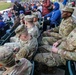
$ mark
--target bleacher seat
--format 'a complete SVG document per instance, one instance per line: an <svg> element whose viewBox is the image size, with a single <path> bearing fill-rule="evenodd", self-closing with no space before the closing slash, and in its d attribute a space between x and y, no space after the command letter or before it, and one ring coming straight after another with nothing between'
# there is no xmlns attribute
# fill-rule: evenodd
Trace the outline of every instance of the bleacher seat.
<svg viewBox="0 0 76 75"><path fill-rule="evenodd" d="M76 68L75 64L76 66L76 61L68 60L67 59L66 66L65 75L76 75L76 69L75 66Z"/></svg>
<svg viewBox="0 0 76 75"><path fill-rule="evenodd" d="M32 65L32 69L30 75L34 75L34 71L35 67L34 69L35 66L34 61L31 61Z"/></svg>
<svg viewBox="0 0 76 75"><path fill-rule="evenodd" d="M1 44L0 45L4 45L3 44L10 41L10 37L14 36L15 34L14 30L12 33L8 34L7 34L1 39L3 40Z"/></svg>

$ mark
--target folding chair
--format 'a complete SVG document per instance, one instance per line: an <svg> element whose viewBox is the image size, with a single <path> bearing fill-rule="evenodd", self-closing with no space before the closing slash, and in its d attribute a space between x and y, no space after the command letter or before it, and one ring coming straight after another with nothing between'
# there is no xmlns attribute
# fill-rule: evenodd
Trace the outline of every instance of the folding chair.
<svg viewBox="0 0 76 75"><path fill-rule="evenodd" d="M2 45L7 42L9 42L10 38L10 37L15 35L15 34L14 30L13 32L9 34L6 38L5 40L4 38L4 40L0 45Z"/></svg>
<svg viewBox="0 0 76 75"><path fill-rule="evenodd" d="M65 75L76 75L76 71L75 66L76 61L68 60L67 59L66 66Z"/></svg>
<svg viewBox="0 0 76 75"><path fill-rule="evenodd" d="M6 33L2 38L1 36L1 40L4 40L10 35Z"/></svg>
<svg viewBox="0 0 76 75"><path fill-rule="evenodd" d="M31 61L32 65L32 69L30 75L34 75L34 71L35 67L34 69L35 66L34 61Z"/></svg>

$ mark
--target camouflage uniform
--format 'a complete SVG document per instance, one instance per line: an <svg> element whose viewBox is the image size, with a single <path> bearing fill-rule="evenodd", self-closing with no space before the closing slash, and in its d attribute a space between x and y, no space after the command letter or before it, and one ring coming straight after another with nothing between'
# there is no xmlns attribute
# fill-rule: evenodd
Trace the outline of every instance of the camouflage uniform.
<svg viewBox="0 0 76 75"><path fill-rule="evenodd" d="M25 15L24 14L20 14L19 18L20 16L20 22L22 26L23 22Z"/></svg>
<svg viewBox="0 0 76 75"><path fill-rule="evenodd" d="M28 23L32 22L30 23L34 25L33 26L29 28L28 29L28 24L27 27L28 33L35 37L36 38L38 38L40 34L38 29L36 25L33 24L33 17L34 19L33 15L29 16L31 15L27 15L26 17L25 15L25 21L30 22Z"/></svg>
<svg viewBox="0 0 76 75"><path fill-rule="evenodd" d="M5 43L4 46L7 47L14 49L17 49L15 48L19 49L19 52L15 55L17 55L17 58L28 57L26 58L31 58L33 54L37 48L38 46L37 39L34 37L30 38L32 39L25 41L23 41L20 39L19 38L17 42Z"/></svg>
<svg viewBox="0 0 76 75"><path fill-rule="evenodd" d="M29 35L30 33L33 37L38 38L40 34L38 29L37 26L34 25L32 28L27 28Z"/></svg>
<svg viewBox="0 0 76 75"><path fill-rule="evenodd" d="M40 34L39 32L39 28L38 30L37 26L34 25L33 27L29 28L27 28L29 34L36 38L38 38ZM33 16L30 16L29 15L25 16L26 19L24 20L28 21L29 19L29 21L33 20ZM17 31L21 28L25 28L26 26L25 27L22 23L22 25L18 26L15 31L17 34Z"/></svg>
<svg viewBox="0 0 76 75"><path fill-rule="evenodd" d="M33 19L36 19L37 19L37 20L35 20L34 24L38 27L39 30L40 26L40 23L38 21L38 15L37 13L33 13L32 17L33 15Z"/></svg>
<svg viewBox="0 0 76 75"><path fill-rule="evenodd" d="M38 27L39 30L40 26L40 23L37 21L33 23Z"/></svg>
<svg viewBox="0 0 76 75"><path fill-rule="evenodd" d="M16 42L20 39L18 39L19 35L19 33L17 33L25 29L26 27L25 28L23 24L22 24L18 26L15 30L16 35L15 36L10 38L10 42Z"/></svg>
<svg viewBox="0 0 76 75"><path fill-rule="evenodd" d="M3 47L0 46L0 64L2 64L2 65L7 67L8 69L9 70L5 69L7 70L3 72L4 73L0 75L30 75L32 67L32 63L31 65L30 61L26 60L28 59L22 58L19 60L20 61L15 64L13 63L13 67L11 64L11 63L15 61L14 55L12 50L9 48L5 47L1 46ZM11 67L8 68L6 65L11 65Z"/></svg>
<svg viewBox="0 0 76 75"><path fill-rule="evenodd" d="M36 50L38 47L37 39L33 37L31 39L25 42L26 41L20 41L21 45L21 49L19 51L16 55L17 59L19 59L23 57L25 57L29 59L31 58L33 54Z"/></svg>
<svg viewBox="0 0 76 75"><path fill-rule="evenodd" d="M45 33L44 35L46 36L42 38L42 44L51 44L51 45L58 40L64 38L68 36L71 31L75 28L75 24L73 22L71 17L67 18L66 20L62 20L61 24L60 25L58 29L57 27L53 29L50 30L52 31L47 34ZM54 31L56 32L53 32Z"/></svg>
<svg viewBox="0 0 76 75"><path fill-rule="evenodd" d="M51 50L52 47L50 46L45 45L47 46L44 48L44 52L43 50L41 51L42 53L37 54L35 58L36 61L41 62L47 65L48 66L54 66L63 65L64 64L65 65L66 64L66 60L75 60L76 62L76 27L68 36L65 40L61 42L61 44L57 47L58 49L58 53L53 53ZM46 47L47 49L48 50L45 49Z"/></svg>
<svg viewBox="0 0 76 75"><path fill-rule="evenodd" d="M76 24L74 24L72 17L68 17L68 18L64 20L64 18L62 21L59 27L57 27L50 30L52 31L44 34L46 37L43 37L42 40L42 44L52 44L58 40L62 38L64 38L68 36L70 32L74 29ZM68 12L73 13L74 9L72 8L66 7L62 10Z"/></svg>

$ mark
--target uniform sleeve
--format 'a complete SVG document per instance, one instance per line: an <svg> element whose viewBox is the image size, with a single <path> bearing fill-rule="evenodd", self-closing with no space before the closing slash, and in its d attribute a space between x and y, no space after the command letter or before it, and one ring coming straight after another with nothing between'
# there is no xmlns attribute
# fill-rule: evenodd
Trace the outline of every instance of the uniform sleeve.
<svg viewBox="0 0 76 75"><path fill-rule="evenodd" d="M61 42L66 40L66 36L65 38L63 38L57 41L60 45Z"/></svg>
<svg viewBox="0 0 76 75"><path fill-rule="evenodd" d="M49 31L55 32L59 32L59 25L58 27L53 28Z"/></svg>
<svg viewBox="0 0 76 75"><path fill-rule="evenodd" d="M58 53L64 58L68 60L76 60L76 52L75 51L71 52L70 51L58 50Z"/></svg>
<svg viewBox="0 0 76 75"><path fill-rule="evenodd" d="M49 33L48 34L48 35L56 38L57 39L61 39L62 37L59 33L51 32Z"/></svg>
<svg viewBox="0 0 76 75"><path fill-rule="evenodd" d="M19 50L19 51L16 55L16 59L19 60L20 59L28 56L29 52L28 48L24 47L23 48Z"/></svg>

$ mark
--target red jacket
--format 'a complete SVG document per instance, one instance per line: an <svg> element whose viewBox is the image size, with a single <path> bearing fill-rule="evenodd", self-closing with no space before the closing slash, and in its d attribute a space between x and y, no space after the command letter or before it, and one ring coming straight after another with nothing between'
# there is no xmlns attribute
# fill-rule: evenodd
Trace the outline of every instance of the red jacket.
<svg viewBox="0 0 76 75"><path fill-rule="evenodd" d="M42 13L43 16L49 13L50 11L49 12L48 8L50 5L50 0L45 0L47 1L43 2Z"/></svg>

